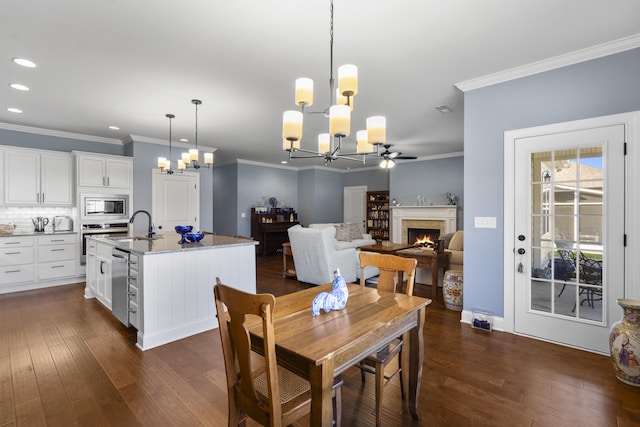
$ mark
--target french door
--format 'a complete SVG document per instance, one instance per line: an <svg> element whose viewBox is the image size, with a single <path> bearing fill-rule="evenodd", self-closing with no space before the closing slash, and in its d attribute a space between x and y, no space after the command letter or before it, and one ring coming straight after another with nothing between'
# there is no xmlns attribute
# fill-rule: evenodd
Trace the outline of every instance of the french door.
<svg viewBox="0 0 640 427"><path fill-rule="evenodd" d="M616 299L624 296L625 173L624 150L625 125L616 125L523 137L514 140L514 169L515 173L514 194L514 332L600 353L608 353L609 326L620 317Z"/></svg>

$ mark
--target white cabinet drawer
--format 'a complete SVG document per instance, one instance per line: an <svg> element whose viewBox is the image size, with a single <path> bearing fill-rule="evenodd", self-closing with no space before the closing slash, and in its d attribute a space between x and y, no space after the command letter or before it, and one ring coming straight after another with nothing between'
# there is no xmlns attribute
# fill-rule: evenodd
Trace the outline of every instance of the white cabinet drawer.
<svg viewBox="0 0 640 427"><path fill-rule="evenodd" d="M0 239L0 248L7 247L21 247L34 246L34 237L4 237Z"/></svg>
<svg viewBox="0 0 640 427"><path fill-rule="evenodd" d="M16 247L14 248L0 248L0 266L7 266L25 264L30 264L34 263L34 247Z"/></svg>
<svg viewBox="0 0 640 427"><path fill-rule="evenodd" d="M76 245L72 244L68 245L46 246L38 247L38 258L39 262L47 262L67 260L74 260L76 256Z"/></svg>
<svg viewBox="0 0 640 427"><path fill-rule="evenodd" d="M129 321L132 326L138 329L139 329L138 314L138 306L135 302L130 300L128 310L129 308Z"/></svg>
<svg viewBox="0 0 640 427"><path fill-rule="evenodd" d="M130 282L129 285L129 289L128 294L129 300L137 304L138 302L138 288Z"/></svg>
<svg viewBox="0 0 640 427"><path fill-rule="evenodd" d="M110 259L112 258L112 253L114 246L106 243L98 243L97 246L97 255Z"/></svg>
<svg viewBox="0 0 640 427"><path fill-rule="evenodd" d="M39 264L38 269L38 278L41 280L51 279L74 276L76 273L76 264L75 260L66 260L68 261L51 262Z"/></svg>
<svg viewBox="0 0 640 427"><path fill-rule="evenodd" d="M71 244L75 244L77 239L76 235L72 234L64 234L66 235L61 235L39 236L38 239L38 245L50 245Z"/></svg>
<svg viewBox="0 0 640 427"><path fill-rule="evenodd" d="M33 264L29 265L11 266L4 267L0 267L0 285L23 282L29 282L34 280L34 269Z"/></svg>

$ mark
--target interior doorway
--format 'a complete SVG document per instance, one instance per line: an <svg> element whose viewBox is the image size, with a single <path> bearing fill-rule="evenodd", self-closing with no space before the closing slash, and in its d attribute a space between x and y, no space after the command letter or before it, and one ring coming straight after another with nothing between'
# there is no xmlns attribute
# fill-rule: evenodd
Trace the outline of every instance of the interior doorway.
<svg viewBox="0 0 640 427"><path fill-rule="evenodd" d="M352 186L348 187L344 187L343 194L343 222L348 223L355 223L359 225L363 233L365 232L366 228L365 224L366 212L366 200L367 186Z"/></svg>
<svg viewBox="0 0 640 427"><path fill-rule="evenodd" d="M152 183L152 216L159 233L172 233L176 225L192 225L194 231L200 231L200 199L199 195L200 177L199 173L188 172L169 174L162 172L158 169L154 169Z"/></svg>

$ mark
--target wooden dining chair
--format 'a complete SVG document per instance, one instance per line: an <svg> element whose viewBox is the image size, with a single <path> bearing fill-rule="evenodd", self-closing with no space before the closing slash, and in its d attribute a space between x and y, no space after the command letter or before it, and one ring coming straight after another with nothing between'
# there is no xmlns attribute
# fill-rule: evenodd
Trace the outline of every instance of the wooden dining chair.
<svg viewBox="0 0 640 427"><path fill-rule="evenodd" d="M376 266L380 272L377 282L377 291L396 292L400 290L404 293L411 296L413 292L417 259L386 254L382 254L360 251L360 267L363 274L366 266ZM360 368L362 381L365 382L365 373L371 373L375 375L375 407L376 426L381 426L381 407L384 387L400 373L402 368L401 363L402 337L398 337L362 360L356 365ZM398 355L398 368L391 374L385 373L385 367ZM406 395L405 385L400 375L402 399L404 400ZM361 274L360 285L365 286L365 275ZM404 284L402 279L407 280Z"/></svg>
<svg viewBox="0 0 640 427"><path fill-rule="evenodd" d="M311 394L309 382L288 370L277 365L273 321L273 316L276 299L272 294L253 294L244 292L223 284L217 277L214 293L228 387L228 395L229 427L245 426L247 416L265 426L286 426L311 411ZM262 325L264 341L264 364L256 362L261 359L252 356L250 335L244 321L250 316L256 316L262 319ZM334 383L334 424L339 426L341 413L341 388L342 381L339 377Z"/></svg>

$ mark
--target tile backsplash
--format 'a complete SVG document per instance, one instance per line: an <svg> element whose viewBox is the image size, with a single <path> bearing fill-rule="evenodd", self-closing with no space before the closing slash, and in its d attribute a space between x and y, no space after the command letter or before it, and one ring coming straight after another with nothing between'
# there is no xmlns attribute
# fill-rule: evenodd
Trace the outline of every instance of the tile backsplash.
<svg viewBox="0 0 640 427"><path fill-rule="evenodd" d="M32 222L32 217L45 217L49 219L49 222L45 228L45 232L53 232L53 218L56 216L70 216L74 221L74 229L77 229L77 209L68 207L14 207L0 206L0 224L13 224L16 226L15 233L24 233L34 231L34 226Z"/></svg>

